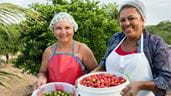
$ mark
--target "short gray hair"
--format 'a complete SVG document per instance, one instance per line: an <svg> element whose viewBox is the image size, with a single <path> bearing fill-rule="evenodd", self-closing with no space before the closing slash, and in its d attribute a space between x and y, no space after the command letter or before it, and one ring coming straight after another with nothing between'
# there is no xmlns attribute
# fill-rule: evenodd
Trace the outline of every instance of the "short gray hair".
<svg viewBox="0 0 171 96"><path fill-rule="evenodd" d="M119 15L120 13L126 6L130 6L136 8L140 14L143 20L146 21L146 17L144 4L141 2L137 0L131 0L133 1L128 1L126 2L122 5L121 6L119 10Z"/></svg>
<svg viewBox="0 0 171 96"><path fill-rule="evenodd" d="M49 25L49 27L52 31L54 26L54 25L60 21L63 20L65 20L71 23L73 26L74 31L76 32L78 28L78 25L74 19L71 15L65 12L60 12L56 14L55 14Z"/></svg>

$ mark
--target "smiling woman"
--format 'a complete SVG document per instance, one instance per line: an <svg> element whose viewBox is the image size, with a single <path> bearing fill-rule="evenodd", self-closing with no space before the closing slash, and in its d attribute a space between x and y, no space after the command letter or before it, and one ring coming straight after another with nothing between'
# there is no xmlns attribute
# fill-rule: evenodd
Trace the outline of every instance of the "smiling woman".
<svg viewBox="0 0 171 96"><path fill-rule="evenodd" d="M80 42L73 39L74 33L77 31L78 27L78 26L73 17L69 14L65 12L60 12L56 14L55 15L51 21L49 27L52 31L57 40L58 41L54 44L45 49L42 60L41 66L39 71L38 78L37 82L36 82L34 87L35 89L46 83L51 82L64 82L69 83L74 85L76 79L97 67L97 62L94 56L94 55L89 47L83 43Z"/></svg>
<svg viewBox="0 0 171 96"><path fill-rule="evenodd" d="M101 62L99 67L98 67L93 71L100 71L104 70L111 73L120 73L125 74L128 76L131 83L125 88L121 91L122 96L165 96L167 90L171 89L171 50L166 43L162 38L152 34L147 31L144 25L146 18L145 9L143 3L137 0L132 0L134 1L128 1L123 4L119 10L119 20L122 31L122 32L115 33L111 38L109 42L109 47L104 57Z"/></svg>

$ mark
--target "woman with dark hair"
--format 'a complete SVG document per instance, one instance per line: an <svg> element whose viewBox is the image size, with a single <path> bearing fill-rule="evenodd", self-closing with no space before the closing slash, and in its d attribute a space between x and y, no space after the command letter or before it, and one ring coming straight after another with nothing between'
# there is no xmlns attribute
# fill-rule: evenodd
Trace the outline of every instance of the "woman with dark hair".
<svg viewBox="0 0 171 96"><path fill-rule="evenodd" d="M167 44L158 36L153 35L146 30L144 26L146 16L144 10L144 5L139 1L133 0L135 1L129 1L123 4L120 9L119 12L119 18L120 24L122 31L117 33L112 36L109 42L109 46L107 51L105 55L100 64L94 71L106 71L110 73L115 73L119 72L124 74L127 75L130 81L130 84L124 89L121 91L122 96L165 96L166 92L167 89L171 88L171 50Z"/></svg>

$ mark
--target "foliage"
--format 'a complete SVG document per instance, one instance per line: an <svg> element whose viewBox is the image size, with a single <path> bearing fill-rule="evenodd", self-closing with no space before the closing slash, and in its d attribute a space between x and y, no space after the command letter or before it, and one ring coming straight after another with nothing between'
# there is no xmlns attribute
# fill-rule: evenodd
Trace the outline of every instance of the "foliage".
<svg viewBox="0 0 171 96"><path fill-rule="evenodd" d="M9 63L8 62L8 54L11 53L13 54L17 52L21 46L20 47L20 43L19 36L20 36L18 23L22 20L24 19L24 15L26 15L26 14L30 16L35 17L38 15L36 14L32 11L21 7L10 3L0 3L0 55L6 55L7 59L6 63ZM15 77L20 78L20 77L12 73L7 72L3 71L0 71L0 86L7 86L3 83L5 79L5 78L9 78L13 80L14 78ZM0 58L0 68L2 63L5 63Z"/></svg>
<svg viewBox="0 0 171 96"><path fill-rule="evenodd" d="M20 35L18 29L17 31L17 26L16 26L18 22L19 18L21 21L22 15L22 14L25 9L13 4L9 3L1 3L0 6L0 22L1 20L0 25L0 55L5 55L9 53L13 53L17 51L17 48L16 43L18 43L17 39L19 36Z"/></svg>
<svg viewBox="0 0 171 96"><path fill-rule="evenodd" d="M9 37L14 37L16 36L15 31L16 31L15 28L11 27L11 24L19 23L19 20L20 22L22 17L23 19L23 14L25 11L25 9L20 7L20 6L15 5L10 3L1 3L0 6L0 22L1 20L0 25L0 33L4 33L2 32L6 33Z"/></svg>
<svg viewBox="0 0 171 96"><path fill-rule="evenodd" d="M119 18L117 12L118 14L118 5L115 3L109 3L108 5L104 5L106 11L112 19L116 19L119 20L116 18Z"/></svg>
<svg viewBox="0 0 171 96"><path fill-rule="evenodd" d="M8 58L8 54L11 53L13 54L17 52L21 46L20 47L19 35L20 37L19 29L19 25L18 25L23 19L24 21L24 16L27 15L32 17L36 17L37 15L36 13L28 9L24 8L21 7L14 4L8 3L0 3L0 22L1 20L0 25L0 55L6 55Z"/></svg>
<svg viewBox="0 0 171 96"><path fill-rule="evenodd" d="M148 31L152 33L160 36L170 45L171 45L171 32L170 34L171 30L171 22L169 21L164 21L162 22L158 23L160 24L149 26L147 26Z"/></svg>
<svg viewBox="0 0 171 96"><path fill-rule="evenodd" d="M16 25L10 25L10 28L14 29L15 28L15 30L13 32L16 30L15 35L17 36L13 37L15 36L10 36L10 37L4 32L3 31L0 35L0 42L1 40L0 47L0 55L5 55L6 57L6 61L4 62L0 62L0 65L4 63L4 64L8 64L9 62L9 53L13 55L15 55L15 52L16 54L21 46L19 45L21 45L20 42L19 37L20 35L19 30L17 33L18 26Z"/></svg>
<svg viewBox="0 0 171 96"><path fill-rule="evenodd" d="M40 19L35 19L28 17L26 22L23 22L22 27L23 28L21 34L21 40L23 43L23 49L21 50L22 54L21 55L18 59L15 65L21 68L24 68L24 70L32 73L35 74L37 73L40 66L41 61L41 57L45 48L57 41L56 40L52 33L48 28L49 23L55 13L62 11L68 12L70 14L74 17L79 26L79 27L78 31L74 34L74 39L87 44L93 51L98 61L99 62L103 56L106 50L106 43L112 34L120 30L116 18L111 18L109 13L107 10L107 6L105 7L99 7L98 5L99 3L94 1L84 0L71 0L71 2L67 2L67 0L52 0L54 4L50 5L36 4L32 6L32 9L40 13L42 15L38 18ZM117 12L116 12L112 14L117 14Z"/></svg>
<svg viewBox="0 0 171 96"><path fill-rule="evenodd" d="M2 32L0 35L1 39L0 37L1 44L0 42L0 54L3 55L10 53L14 53L17 52L18 47L19 49L18 42L19 44L19 39L18 39L20 35L19 31L17 32L18 27L17 29L17 27L19 26L12 24L7 27L10 27L12 29L16 29L12 31L14 32L15 30L15 36L11 36L9 37L4 31L3 33L1 29L0 28L0 32ZM17 43L17 47L16 45Z"/></svg>

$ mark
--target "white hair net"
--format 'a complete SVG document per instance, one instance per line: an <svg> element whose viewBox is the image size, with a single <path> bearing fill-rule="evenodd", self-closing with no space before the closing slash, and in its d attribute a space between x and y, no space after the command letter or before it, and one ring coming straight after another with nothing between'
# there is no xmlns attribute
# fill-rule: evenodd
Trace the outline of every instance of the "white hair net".
<svg viewBox="0 0 171 96"><path fill-rule="evenodd" d="M141 2L137 0L131 0L126 2L122 5L121 6L119 10L119 14L120 12L124 7L128 5L136 8L139 12L143 20L146 21L146 17L144 4Z"/></svg>
<svg viewBox="0 0 171 96"><path fill-rule="evenodd" d="M71 23L73 26L74 31L76 32L78 28L78 25L74 19L71 15L65 12L60 12L56 14L55 14L53 18L50 23L49 27L52 31L54 26L54 25L60 21L63 20L65 20Z"/></svg>

